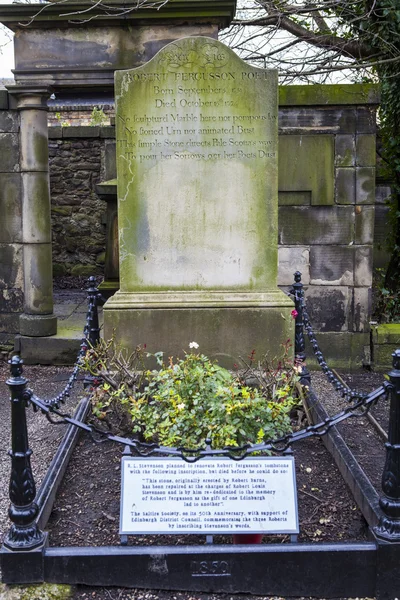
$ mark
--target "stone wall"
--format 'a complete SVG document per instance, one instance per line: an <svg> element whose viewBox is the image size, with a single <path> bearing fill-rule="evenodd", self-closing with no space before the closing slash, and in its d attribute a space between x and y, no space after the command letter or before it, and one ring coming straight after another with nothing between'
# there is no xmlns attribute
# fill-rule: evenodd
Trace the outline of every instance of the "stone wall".
<svg viewBox="0 0 400 600"><path fill-rule="evenodd" d="M375 192L375 112L378 94L373 88L361 86L294 86L280 89L279 136L279 283L285 290L290 286L295 268L303 272L310 315L324 347L329 349L328 355L339 357L341 366L359 365L368 358L373 252L373 243L384 243L386 210L383 202L387 186ZM50 172L53 231L53 259L55 275L104 273L107 205L96 192L96 184L115 177L115 144L113 127L51 126L49 132ZM0 342L9 340L18 330L18 316L23 310L23 272L21 228L22 216L18 135L20 114L9 106L9 94L3 90L0 94L0 141L1 145L0 186L0 246L2 258L0 269ZM381 255L375 251L377 266ZM374 239L375 214L377 218L376 234Z"/></svg>
<svg viewBox="0 0 400 600"><path fill-rule="evenodd" d="M106 209L104 201L99 198L95 191L95 187L104 177L107 152L107 139L114 136L114 129L107 127L72 127L50 127L49 132L49 145L50 179L52 205L53 263L54 275L89 275L102 273L105 257L105 215Z"/></svg>
<svg viewBox="0 0 400 600"><path fill-rule="evenodd" d="M20 121L18 112L10 108L9 95L5 90L0 90L0 224L0 348L13 342L13 334L19 332L19 315L23 310L23 269L21 182L19 146L19 133Z"/></svg>
<svg viewBox="0 0 400 600"><path fill-rule="evenodd" d="M310 316L329 357L340 357L335 363L345 367L368 363L375 208L375 140L377 91L371 86L291 86L280 89L279 131L279 269L278 282L285 290L292 283L294 269L302 270ZM53 210L53 232L55 272L59 274L78 274L101 273L104 262L106 205L95 192L96 183L115 178L115 148L113 127L55 127L50 129L51 183Z"/></svg>
<svg viewBox="0 0 400 600"><path fill-rule="evenodd" d="M377 93L372 86L289 86L280 89L279 202L279 283L287 287L292 279L294 265L302 271L310 317L327 355L333 358L339 366L361 365L369 360L369 344L375 208L376 116Z"/></svg>

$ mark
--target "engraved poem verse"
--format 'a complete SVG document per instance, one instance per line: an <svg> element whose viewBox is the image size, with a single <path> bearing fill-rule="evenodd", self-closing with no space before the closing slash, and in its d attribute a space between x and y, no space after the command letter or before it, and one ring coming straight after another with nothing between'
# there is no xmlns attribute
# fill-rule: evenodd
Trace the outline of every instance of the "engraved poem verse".
<svg viewBox="0 0 400 600"><path fill-rule="evenodd" d="M205 289L267 289L276 286L277 236L277 72L250 67L219 42L201 37L183 39L168 45L143 67L116 73L116 128L120 248L121 291L133 291L159 289Z"/></svg>

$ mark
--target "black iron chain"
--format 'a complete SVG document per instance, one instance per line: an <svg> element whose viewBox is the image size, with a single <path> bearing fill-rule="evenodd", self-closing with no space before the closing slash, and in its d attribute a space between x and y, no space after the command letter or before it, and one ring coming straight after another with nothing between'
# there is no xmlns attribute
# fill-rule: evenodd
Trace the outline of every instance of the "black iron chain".
<svg viewBox="0 0 400 600"><path fill-rule="evenodd" d="M333 427L351 417L359 417L365 415L380 397L388 395L392 386L388 381L381 386L345 409L319 423L286 435L280 438L260 444L250 444L240 447L228 447L221 449L212 449L210 440L206 440L206 448L189 449L182 447L175 448L146 443L133 439L115 435L94 425L85 423L75 419L71 415L63 413L54 406L40 399L29 390L25 391L25 399L32 404L35 410L40 410L52 424L71 424L89 433L95 442L112 441L130 448L143 457L152 455L177 456L188 462L195 462L204 457L228 457L234 460L242 460L250 454L268 451L280 454L285 452L296 442L309 438L323 436ZM54 420L51 415L56 415L60 420Z"/></svg>
<svg viewBox="0 0 400 600"><path fill-rule="evenodd" d="M35 397L39 401L47 406L58 408L60 404L65 402L70 395L73 387L77 380L81 367L83 358L90 346L89 339L91 328L91 324L93 321L94 314L97 308L97 295L93 294L89 297L88 307L85 324L83 331L83 336L81 340L80 347L73 370L63 390L56 396L50 399L44 399L34 396L31 391L32 397Z"/></svg>
<svg viewBox="0 0 400 600"><path fill-rule="evenodd" d="M303 324L317 360L323 372L331 384L340 395L346 400L350 402L367 397L367 394L347 386L343 384L328 366L324 356L320 348L315 336L304 301L303 299L302 309L303 307Z"/></svg>

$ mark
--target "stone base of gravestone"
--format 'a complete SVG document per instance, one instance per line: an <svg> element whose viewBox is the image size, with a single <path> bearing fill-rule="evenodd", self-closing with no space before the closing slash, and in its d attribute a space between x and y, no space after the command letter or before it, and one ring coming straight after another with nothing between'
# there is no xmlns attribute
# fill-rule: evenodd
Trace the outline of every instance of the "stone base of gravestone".
<svg viewBox="0 0 400 600"><path fill-rule="evenodd" d="M232 369L235 363L241 366L240 357L247 359L252 350L256 351L255 358L259 359L266 353L272 358L281 356L283 351L282 345L289 339L293 341L294 326L291 314L293 303L284 293L278 290L261 294L231 294L229 299L226 294L208 293L201 302L199 293L188 293L181 295L179 303L176 294L122 294L118 291L107 303L105 313L104 335L107 340L114 334L118 344L133 351L137 345L145 345L149 352L163 351L165 360L169 356L182 356L184 351L188 351L188 344L193 341L199 344L199 351L212 358L216 358L221 366ZM214 296L214 302L210 301L210 296Z"/></svg>

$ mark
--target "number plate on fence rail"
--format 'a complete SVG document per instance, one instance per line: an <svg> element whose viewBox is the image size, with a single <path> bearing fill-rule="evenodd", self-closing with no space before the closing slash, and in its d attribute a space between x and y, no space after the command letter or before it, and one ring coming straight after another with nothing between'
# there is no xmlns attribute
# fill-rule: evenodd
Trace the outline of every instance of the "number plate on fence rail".
<svg viewBox="0 0 400 600"><path fill-rule="evenodd" d="M238 462L228 459L202 459L195 463L188 463L179 458L141 458L124 456L122 460L120 534L177 533L213 534L260 533L299 533L295 471L293 457L251 457Z"/></svg>

